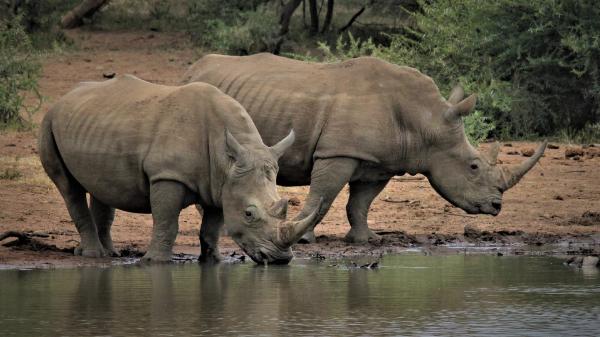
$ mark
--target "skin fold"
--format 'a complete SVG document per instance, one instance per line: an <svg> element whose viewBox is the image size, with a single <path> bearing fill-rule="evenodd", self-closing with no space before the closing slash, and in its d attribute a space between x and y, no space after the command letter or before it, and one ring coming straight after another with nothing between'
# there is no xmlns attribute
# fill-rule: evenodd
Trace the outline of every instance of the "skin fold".
<svg viewBox="0 0 600 337"><path fill-rule="evenodd" d="M278 184L286 186L310 185L310 190L305 207L298 217L305 217L324 198L319 211L318 222L323 218L336 196L347 183L351 187L346 211L351 228L345 239L350 242L362 242L379 237L366 226L369 206L394 175L423 173L438 193L448 201L469 213L498 215L501 207L502 193L515 184L540 159L546 145L541 146L532 158L518 167L510 168L496 166L496 153L481 154L470 145L465 135L462 119L474 109L476 99L474 95L465 98L461 88L455 88L448 101L444 98L431 78L412 68L397 66L373 57L363 57L332 64L304 62L264 53L250 56L207 55L192 65L183 78L184 83L205 82L216 86L242 104L247 110L266 144L272 144L294 128L297 140L279 161ZM310 229L303 237L303 241L315 242L314 230Z"/></svg>

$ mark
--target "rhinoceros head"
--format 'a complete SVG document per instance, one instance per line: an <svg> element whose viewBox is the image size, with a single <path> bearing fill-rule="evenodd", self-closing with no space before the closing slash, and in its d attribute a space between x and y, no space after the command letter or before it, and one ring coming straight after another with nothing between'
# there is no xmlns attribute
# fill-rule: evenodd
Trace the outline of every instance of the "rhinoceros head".
<svg viewBox="0 0 600 337"><path fill-rule="evenodd" d="M448 100L450 106L444 113L437 139L430 148L428 169L426 174L433 188L449 202L471 214L485 214L498 215L501 209L503 192L515 185L538 161L542 156L546 146L546 141L535 151L534 155L516 167L504 167L497 165L497 157L499 150L499 144L495 143L488 153L481 153L472 147L466 137L461 117L468 115L474 108L476 101L476 96L472 95L464 99L462 88L456 87Z"/></svg>
<svg viewBox="0 0 600 337"><path fill-rule="evenodd" d="M293 131L278 143L271 147L264 145L260 148L247 148L239 143L227 130L225 137L226 149L231 165L222 190L222 198L224 219L228 232L236 243L257 263L286 264L294 257L290 248L309 227L314 225L320 204L313 213L300 221L286 221L288 200L279 197L276 187L276 178L278 171L277 159L294 143L295 136Z"/></svg>

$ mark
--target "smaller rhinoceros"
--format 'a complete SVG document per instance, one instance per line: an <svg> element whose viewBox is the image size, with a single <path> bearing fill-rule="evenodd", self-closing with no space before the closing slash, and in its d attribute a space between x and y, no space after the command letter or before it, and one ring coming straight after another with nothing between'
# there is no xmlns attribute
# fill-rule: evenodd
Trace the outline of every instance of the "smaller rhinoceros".
<svg viewBox="0 0 600 337"><path fill-rule="evenodd" d="M292 259L291 244L316 222L317 212L299 221L286 222L287 200L279 198L275 183L278 170L277 159L294 142L294 131L272 147L265 146L245 108L210 84L196 83L179 87L152 84L127 74L108 81L83 83L59 100L43 119L39 149L43 167L60 192L81 237L80 245L75 249L75 254L91 257L99 257L115 253L110 233L115 208L131 212L152 213L154 224L151 243L143 259L150 261L167 261L171 259L172 249L178 230L178 219L181 209L193 204L200 204L204 210L201 234L201 261L219 261L217 245L220 229L224 222L233 239L256 263L287 263ZM90 193L90 207L86 201L86 193Z"/></svg>

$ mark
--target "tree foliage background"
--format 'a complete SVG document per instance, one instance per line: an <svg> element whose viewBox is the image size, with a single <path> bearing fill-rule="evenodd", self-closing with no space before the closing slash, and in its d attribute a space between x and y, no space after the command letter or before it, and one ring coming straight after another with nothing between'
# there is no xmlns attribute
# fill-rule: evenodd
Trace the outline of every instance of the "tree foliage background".
<svg viewBox="0 0 600 337"><path fill-rule="evenodd" d="M461 84L467 91L479 94L477 112L466 120L467 128L477 141L492 136L503 138L524 138L583 134L587 140L600 138L600 7L595 0L504 0L490 1L468 0L144 0L110 0L100 11L83 19L83 29L122 30L184 31L201 51L243 55L266 51L314 61L334 61L371 54L396 64L415 67L433 78L446 95L455 84ZM0 0L9 10L4 13L20 15L20 22L35 46L48 49L48 42L65 42L58 26L60 16L82 0ZM0 16L5 23L13 19Z"/></svg>

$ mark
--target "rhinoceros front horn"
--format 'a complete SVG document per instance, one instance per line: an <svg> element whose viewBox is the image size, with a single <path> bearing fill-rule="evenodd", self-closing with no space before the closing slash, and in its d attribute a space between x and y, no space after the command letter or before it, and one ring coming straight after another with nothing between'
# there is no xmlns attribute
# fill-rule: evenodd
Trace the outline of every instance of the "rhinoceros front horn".
<svg viewBox="0 0 600 337"><path fill-rule="evenodd" d="M318 204L312 212L312 213L303 219L295 221L286 221L283 225L279 230L279 239L281 246L288 247L296 243L305 232L310 229L314 225L316 221L323 202L323 198L321 198Z"/></svg>
<svg viewBox="0 0 600 337"><path fill-rule="evenodd" d="M505 191L517 184L520 180L528 171L532 169L542 156L545 150L547 144L547 141L540 145L533 155L518 166L511 168L502 167L501 176L502 181L500 185L502 191Z"/></svg>
<svg viewBox="0 0 600 337"><path fill-rule="evenodd" d="M291 130L289 134L284 138L276 144L271 147L271 149L274 155L278 158L279 158L283 155L285 151L291 147L295 140L295 135L294 130Z"/></svg>

